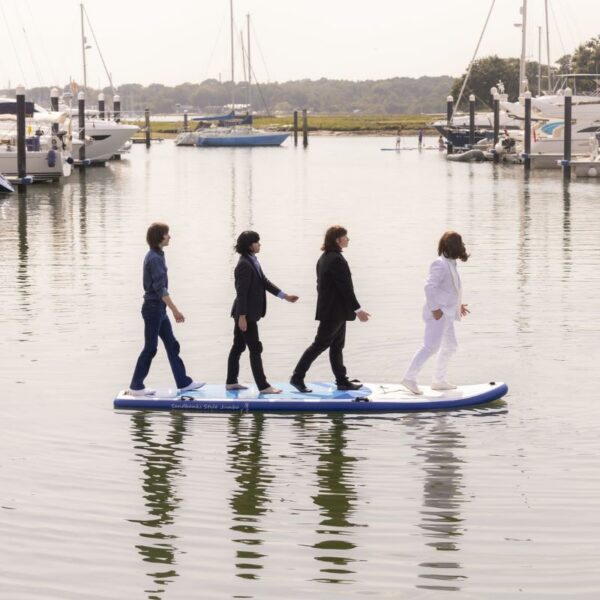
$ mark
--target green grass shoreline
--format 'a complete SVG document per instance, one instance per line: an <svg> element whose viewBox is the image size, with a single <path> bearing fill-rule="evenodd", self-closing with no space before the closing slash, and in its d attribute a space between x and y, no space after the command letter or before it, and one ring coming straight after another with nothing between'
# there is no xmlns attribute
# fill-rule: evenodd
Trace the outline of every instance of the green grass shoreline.
<svg viewBox="0 0 600 600"><path fill-rule="evenodd" d="M423 129L426 134L433 134L435 130L431 127L431 123L441 117L436 115L308 115L308 126L309 132L318 134L335 133L353 135L385 134L394 135L400 129L403 135L415 135L419 129ZM278 131L293 131L293 115L268 117L259 116L254 118L254 124L256 128ZM151 122L152 137L173 137L180 131L182 124L177 122ZM299 114L299 129L302 130L302 118ZM145 123L139 121L134 123L143 128ZM144 137L142 132L135 137Z"/></svg>

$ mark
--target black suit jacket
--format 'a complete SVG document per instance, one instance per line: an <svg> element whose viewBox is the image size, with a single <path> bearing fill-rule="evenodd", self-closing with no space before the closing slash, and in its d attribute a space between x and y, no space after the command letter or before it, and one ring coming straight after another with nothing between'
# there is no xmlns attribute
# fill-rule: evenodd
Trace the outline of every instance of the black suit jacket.
<svg viewBox="0 0 600 600"><path fill-rule="evenodd" d="M257 321L266 314L266 290L275 295L279 294L281 290L267 279L262 270L260 274L249 257L241 255L234 272L236 295L231 311L231 316L237 319L241 315L246 315L247 320L253 321Z"/></svg>
<svg viewBox="0 0 600 600"><path fill-rule="evenodd" d="M316 265L317 277L317 290L318 294L316 314L316 320L323 321L330 321L343 320L350 321L356 318L356 310L361 307L354 293L351 273L347 262L340 251L323 252Z"/></svg>

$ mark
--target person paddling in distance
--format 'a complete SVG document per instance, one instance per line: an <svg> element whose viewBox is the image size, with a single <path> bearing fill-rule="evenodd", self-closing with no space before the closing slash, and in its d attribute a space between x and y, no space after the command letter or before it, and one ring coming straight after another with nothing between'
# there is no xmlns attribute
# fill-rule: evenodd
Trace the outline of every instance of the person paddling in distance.
<svg viewBox="0 0 600 600"><path fill-rule="evenodd" d="M417 377L425 363L433 354L438 353L434 377L431 389L442 391L455 389L457 386L447 381L446 374L450 358L458 348L454 327L454 322L469 314L468 305L462 303L462 287L456 264L457 259L466 262L469 257L461 236L453 231L446 231L438 242L438 258L431 264L425 287L425 305L423 309L423 318L425 322L424 344L414 356L401 382L403 386L415 394L423 394L417 383Z"/></svg>
<svg viewBox="0 0 600 600"><path fill-rule="evenodd" d="M305 385L304 379L308 370L316 358L329 347L330 363L334 374L338 390L357 390L363 386L360 382L348 379L343 359L346 331L346 322L358 319L362 322L368 321L371 315L362 309L355 295L351 273L347 262L342 253L348 246L350 239L347 231L343 226L336 225L328 228L321 249L323 253L317 263L317 305L315 319L320 322L314 342L304 352L294 370L289 383L302 393L309 393L313 391Z"/></svg>
<svg viewBox="0 0 600 600"><path fill-rule="evenodd" d="M254 231L244 231L238 237L235 249L240 257L234 272L236 295L230 314L234 319L234 337L228 360L226 386L226 390L242 390L248 388L238 382L240 356L248 346L250 357L250 364L255 382L261 394L279 394L282 390L269 385L265 375L261 356L263 348L259 338L258 322L266 313L266 291L293 304L298 300L298 296L284 293L266 277L256 256L261 251L260 235Z"/></svg>
<svg viewBox="0 0 600 600"><path fill-rule="evenodd" d="M184 323L185 316L179 311L171 297L168 288L167 268L163 249L169 244L171 238L168 225L163 223L152 223L147 231L146 238L149 249L144 259L143 272L144 299L141 312L144 322L144 347L137 361L129 390L130 394L135 396L154 395L155 390L145 388L144 381L150 369L152 360L156 354L158 346L158 337L162 339L177 387L182 392L193 390L202 387L204 383L194 381L188 376L183 362L179 355L180 346L174 335L166 308L170 309L177 323Z"/></svg>

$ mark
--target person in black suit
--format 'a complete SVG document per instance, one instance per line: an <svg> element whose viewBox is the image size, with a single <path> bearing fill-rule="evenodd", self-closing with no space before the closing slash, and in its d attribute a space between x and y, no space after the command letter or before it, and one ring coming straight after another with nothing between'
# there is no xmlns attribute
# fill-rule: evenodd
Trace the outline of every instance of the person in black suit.
<svg viewBox="0 0 600 600"><path fill-rule="evenodd" d="M273 387L267 382L262 363L262 345L259 338L257 323L266 313L266 291L281 298L293 303L298 300L298 296L285 294L265 276L256 256L261 247L259 234L253 231L244 231L238 237L235 250L241 255L234 272L236 295L230 314L234 319L234 338L228 359L226 390L241 390L247 388L238 382L240 356L248 346L251 368L257 386L262 394L279 394L282 390Z"/></svg>
<svg viewBox="0 0 600 600"><path fill-rule="evenodd" d="M315 339L303 354L295 368L290 382L299 392L308 393L313 391L305 386L304 379L306 373L314 361L325 349L329 348L330 363L335 377L338 390L356 390L363 386L359 383L348 379L343 360L343 349L345 344L346 322L358 319L363 322L368 321L370 314L362 310L354 292L351 274L348 264L342 254L343 249L347 248L349 241L346 229L338 225L328 229L321 249L323 253L316 264L318 298L315 318L320 322Z"/></svg>

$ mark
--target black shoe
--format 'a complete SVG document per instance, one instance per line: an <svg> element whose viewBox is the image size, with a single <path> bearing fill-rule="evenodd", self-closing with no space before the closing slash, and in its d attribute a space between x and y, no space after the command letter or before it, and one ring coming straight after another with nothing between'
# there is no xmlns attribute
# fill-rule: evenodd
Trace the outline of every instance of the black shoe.
<svg viewBox="0 0 600 600"><path fill-rule="evenodd" d="M304 380L293 376L290 380L290 384L295 388L301 393L311 393L312 389L308 388L303 381Z"/></svg>
<svg viewBox="0 0 600 600"><path fill-rule="evenodd" d="M351 381L348 380L343 382L337 383L337 390L342 391L351 391L358 390L362 388L362 384L360 383L355 383Z"/></svg>

